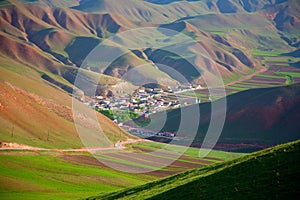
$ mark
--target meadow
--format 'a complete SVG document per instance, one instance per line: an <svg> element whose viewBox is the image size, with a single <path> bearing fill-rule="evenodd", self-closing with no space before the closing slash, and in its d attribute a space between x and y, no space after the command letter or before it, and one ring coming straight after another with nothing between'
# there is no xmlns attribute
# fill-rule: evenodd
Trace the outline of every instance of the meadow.
<svg viewBox="0 0 300 200"><path fill-rule="evenodd" d="M39 151L21 151L5 150L0 152L0 172L1 176L0 189L0 199L22 199L26 200L33 199L74 199L103 193L116 191L120 189L138 185L182 172L191 169L222 162L229 159L243 155L227 152L213 151L205 158L199 158L199 149L190 148L177 160L173 160L171 165L161 169L152 164L167 159L171 159L171 155L176 153L182 151L183 147L174 145L169 147L159 155L150 155L149 152L160 149L165 145L154 142L143 142L127 146L127 150L111 150L98 152L95 154L98 159L110 163L140 169L150 169L155 171L143 174L129 173L113 169L98 160L89 153L79 152ZM142 153L137 157L130 157L130 152L137 152Z"/></svg>

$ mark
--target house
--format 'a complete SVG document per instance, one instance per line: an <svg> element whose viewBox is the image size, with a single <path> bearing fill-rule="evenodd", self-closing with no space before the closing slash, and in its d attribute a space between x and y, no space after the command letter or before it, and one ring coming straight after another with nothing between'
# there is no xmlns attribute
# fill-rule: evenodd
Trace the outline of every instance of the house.
<svg viewBox="0 0 300 200"><path fill-rule="evenodd" d="M102 96L95 96L95 99L98 100L103 100L105 98Z"/></svg>
<svg viewBox="0 0 300 200"><path fill-rule="evenodd" d="M181 88L184 89L192 89L192 85L188 83L185 83L181 85Z"/></svg>
<svg viewBox="0 0 300 200"><path fill-rule="evenodd" d="M163 92L163 90L159 88L155 88L153 91L154 94L159 94Z"/></svg>
<svg viewBox="0 0 300 200"><path fill-rule="evenodd" d="M150 93L154 91L153 90L152 88L146 88L146 92Z"/></svg>
<svg viewBox="0 0 300 200"><path fill-rule="evenodd" d="M197 85L196 84L195 89L202 89L202 86L201 85Z"/></svg>
<svg viewBox="0 0 300 200"><path fill-rule="evenodd" d="M145 90L144 89L140 89L139 88L138 93L145 93Z"/></svg>
<svg viewBox="0 0 300 200"><path fill-rule="evenodd" d="M160 132L156 134L159 136L170 137L175 137L175 133L169 132Z"/></svg>

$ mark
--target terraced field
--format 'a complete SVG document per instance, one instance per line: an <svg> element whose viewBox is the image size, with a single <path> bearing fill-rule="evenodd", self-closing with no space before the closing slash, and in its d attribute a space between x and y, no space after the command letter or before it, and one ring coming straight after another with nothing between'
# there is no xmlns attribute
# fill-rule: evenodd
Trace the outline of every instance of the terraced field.
<svg viewBox="0 0 300 200"><path fill-rule="evenodd" d="M287 85L300 82L300 68L293 67L288 60L276 61L269 60L265 64L270 67L264 72L257 74L249 79L225 86L225 90L227 95L250 89L257 88L263 88L279 86L283 85ZM217 99L219 97L210 97L208 89L199 90L195 91L195 94L186 94L189 95L195 95L201 98L201 102L204 102Z"/></svg>
<svg viewBox="0 0 300 200"><path fill-rule="evenodd" d="M221 162L242 155L238 154L216 151L212 151L207 158L199 158L199 149L190 148L178 159L174 161L171 165L161 169L158 167L158 163L168 161L178 152L182 150L180 146L172 146L167 148L159 154L153 155L148 153L164 147L164 144L152 142L144 142L128 146L127 150L116 150L100 151L95 154L98 159L104 162L100 162L90 154L82 152L30 151L7 151L0 151L0 171L1 175L0 188L0 199L65 199L74 199L99 194L99 192L109 192L124 188L141 184L184 171L195 168ZM115 166L138 170L150 168L151 172L145 173L128 173L114 169L109 166ZM134 152L139 154L131 155Z"/></svg>
<svg viewBox="0 0 300 200"><path fill-rule="evenodd" d="M145 174L158 177L163 177L175 174L192 168L196 168L220 162L242 155L242 154L224 152L220 151L211 151L206 157L202 158L199 157L199 149L195 148L188 148L186 152L184 151L185 147L174 145L170 146L162 143L150 142L145 142L143 143L136 143L129 147L130 151L120 151L100 152L100 154L95 154L96 158L104 163L114 167L118 169L126 169L126 171L135 172L152 171L150 172L145 172ZM170 165L162 167L162 163L165 164L170 163ZM181 156L180 152L185 152ZM200 150L203 151L208 151L206 150Z"/></svg>
<svg viewBox="0 0 300 200"><path fill-rule="evenodd" d="M90 200L131 199L184 199L188 200L201 199L288 199L297 199L299 196L299 155L300 145L299 140L297 141L281 145L257 152L226 162L189 171L142 185L121 190L113 193L101 194L97 196L86 198Z"/></svg>

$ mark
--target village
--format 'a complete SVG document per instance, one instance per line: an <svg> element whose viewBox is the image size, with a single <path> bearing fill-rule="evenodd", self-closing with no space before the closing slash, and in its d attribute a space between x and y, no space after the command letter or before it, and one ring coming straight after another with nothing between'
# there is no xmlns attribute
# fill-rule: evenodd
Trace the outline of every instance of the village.
<svg viewBox="0 0 300 200"><path fill-rule="evenodd" d="M94 96L85 101L86 105L100 112L113 120L114 122L127 131L135 135L143 137L149 137L154 135L166 137L175 137L175 133L163 132L158 133L139 127L132 127L125 123L131 118L120 118L117 114L124 113L129 113L134 114L135 118L148 118L152 114L165 110L174 109L201 102L201 98L189 97L182 98L182 94L179 99L177 94L188 91L192 91L197 89L201 89L201 85L194 86L190 84L184 84L179 87L175 88L168 87L164 88L150 88L140 87L130 94L124 96L116 97L112 96L108 97L102 96ZM107 113L113 113L109 117Z"/></svg>
<svg viewBox="0 0 300 200"><path fill-rule="evenodd" d="M148 88L140 87L130 94L123 96L117 98L113 96L112 97L96 96L90 98L85 104L93 108L103 110L128 110L133 112L141 116L147 117L151 114L161 111L169 109L173 109L192 104L196 103L200 103L201 99L188 97L179 99L175 93L177 93L199 89L201 89L201 86L193 86L190 84L186 84L172 90L169 86L165 89L159 88Z"/></svg>

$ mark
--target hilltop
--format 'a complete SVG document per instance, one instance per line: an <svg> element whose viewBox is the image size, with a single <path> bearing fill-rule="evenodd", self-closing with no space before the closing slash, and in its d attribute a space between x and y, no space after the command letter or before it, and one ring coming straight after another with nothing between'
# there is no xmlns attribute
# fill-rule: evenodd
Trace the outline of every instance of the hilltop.
<svg viewBox="0 0 300 200"><path fill-rule="evenodd" d="M299 183L298 179L300 175L298 168L300 163L300 140L281 145L261 151L242 157L219 164L214 165L193 170L139 186L126 189L115 192L88 198L89 200L96 199L108 200L111 199L264 199L268 198L273 199L295 199L299 194Z"/></svg>

